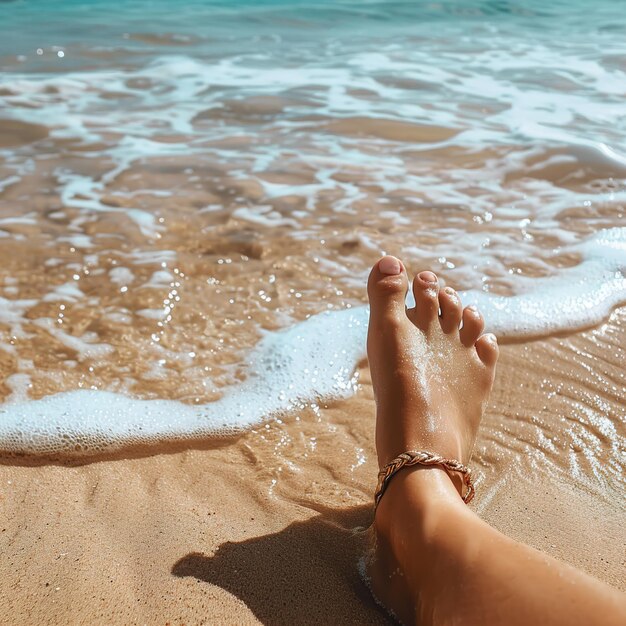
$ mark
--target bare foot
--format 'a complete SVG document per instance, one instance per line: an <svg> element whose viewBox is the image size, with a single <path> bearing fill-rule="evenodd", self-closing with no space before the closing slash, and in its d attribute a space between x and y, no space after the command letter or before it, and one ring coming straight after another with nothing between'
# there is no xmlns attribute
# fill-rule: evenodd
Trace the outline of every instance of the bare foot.
<svg viewBox="0 0 626 626"><path fill-rule="evenodd" d="M426 450L467 464L471 455L484 406L494 379L498 348L495 335L483 335L484 321L479 311L472 307L463 308L456 292L450 288L440 289L436 275L426 270L414 277L412 286L417 306L406 310L405 299L409 284L405 268L396 257L386 256L373 267L368 284L368 291L371 308L367 348L377 406L376 443L380 468L401 453L410 450ZM374 527L377 542L376 555L368 567L374 594L404 620L414 621L402 607L415 607L414 590L406 587L410 584L394 556L399 546L391 546L394 525L406 509L407 498L423 492L425 502L439 498L456 499L464 506L459 496L462 484L460 479L438 468L422 469L418 467L403 470L393 478L377 510ZM412 481L410 496L403 486Z"/></svg>

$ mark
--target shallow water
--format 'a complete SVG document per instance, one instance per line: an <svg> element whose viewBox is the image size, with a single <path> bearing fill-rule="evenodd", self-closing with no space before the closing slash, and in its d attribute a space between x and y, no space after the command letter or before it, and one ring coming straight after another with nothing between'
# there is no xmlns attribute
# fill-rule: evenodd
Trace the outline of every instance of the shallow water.
<svg viewBox="0 0 626 626"><path fill-rule="evenodd" d="M590 248L602 230L624 226L626 151L624 28L626 20L611 3L567 3L446 2L426 4L394 2L184 3L173 12L169 2L132 2L114 13L105 2L16 2L0 4L0 371L3 408L0 448L34 452L58 449L55 436L69 452L94 451L156 428L156 438L182 438L247 426L273 411L355 391L354 366L362 354L364 284L370 264L384 251L399 255L413 271L429 266L488 310L489 322L510 339L526 339L597 323L625 298L623 233L612 231L619 245ZM74 390L114 392L141 399L178 400L200 408L180 411L181 421L136 407L116 396L60 396L36 406L23 401ZM249 377L249 352L262 338L292 357L275 360L270 378ZM310 333L305 325L287 336L272 334L317 314L354 308L359 327L348 333L350 313L326 316L322 332ZM588 283L585 272L601 278L599 286ZM229 388L230 396L208 409ZM303 351L301 337L314 340Z"/></svg>

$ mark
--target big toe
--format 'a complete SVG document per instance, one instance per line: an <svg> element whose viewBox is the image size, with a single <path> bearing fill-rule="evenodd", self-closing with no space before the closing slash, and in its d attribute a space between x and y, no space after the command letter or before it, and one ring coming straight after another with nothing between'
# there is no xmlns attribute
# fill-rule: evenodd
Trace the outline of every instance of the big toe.
<svg viewBox="0 0 626 626"><path fill-rule="evenodd" d="M370 316L373 321L378 320L392 319L399 320L406 317L405 308L405 302L408 285L406 272L401 262L393 256L385 256L376 263L372 269L368 281L368 294L370 305Z"/></svg>
<svg viewBox="0 0 626 626"><path fill-rule="evenodd" d="M415 276L413 283L413 291L415 299L415 307L411 312L411 318L416 325L421 329L426 331L434 320L438 318L439 304L438 297L439 291L438 278L433 272L427 271L423 271Z"/></svg>

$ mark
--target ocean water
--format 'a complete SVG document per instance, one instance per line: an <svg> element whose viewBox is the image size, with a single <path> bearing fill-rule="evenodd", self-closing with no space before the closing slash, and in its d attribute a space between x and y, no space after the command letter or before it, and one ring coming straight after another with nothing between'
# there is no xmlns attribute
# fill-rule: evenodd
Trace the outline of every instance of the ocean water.
<svg viewBox="0 0 626 626"><path fill-rule="evenodd" d="M367 312L363 287L371 264L384 252L397 254L413 271L429 267L484 310L489 325L505 341L524 341L595 325L626 299L626 115L626 16L614 2L308 2L127 2L113 8L108 2L17 1L0 3L0 381L0 450L30 454L90 454L138 443L208 437L247 428L275 413L354 393L359 388L353 370L363 356Z"/></svg>

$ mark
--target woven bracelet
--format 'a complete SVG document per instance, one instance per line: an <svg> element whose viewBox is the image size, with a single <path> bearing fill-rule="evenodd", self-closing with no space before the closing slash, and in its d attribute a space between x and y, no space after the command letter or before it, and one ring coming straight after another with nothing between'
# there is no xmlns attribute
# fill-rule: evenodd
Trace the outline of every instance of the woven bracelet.
<svg viewBox="0 0 626 626"><path fill-rule="evenodd" d="M374 498L376 509L392 477L403 468L417 465L421 465L426 467L437 466L441 466L448 470L462 474L463 482L465 486L465 494L461 497L466 504L472 500L475 494L475 488L471 479L471 470L466 466L454 459L447 459L441 456L425 451L409 451L401 454L383 467L378 474L378 481Z"/></svg>

